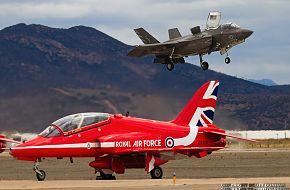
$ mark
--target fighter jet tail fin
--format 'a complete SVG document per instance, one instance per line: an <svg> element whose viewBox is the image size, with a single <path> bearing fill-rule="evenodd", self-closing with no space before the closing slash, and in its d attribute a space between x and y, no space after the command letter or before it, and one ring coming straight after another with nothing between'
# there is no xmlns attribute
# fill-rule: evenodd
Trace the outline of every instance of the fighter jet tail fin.
<svg viewBox="0 0 290 190"><path fill-rule="evenodd" d="M168 30L169 35L169 39L173 39L177 38L182 37L178 29L177 28L173 28Z"/></svg>
<svg viewBox="0 0 290 190"><path fill-rule="evenodd" d="M214 116L216 105L218 91L219 81L209 81L197 90L197 91L185 107L179 114L172 122L179 125L186 125L201 126L206 127L212 125L213 123Z"/></svg>
<svg viewBox="0 0 290 190"><path fill-rule="evenodd" d="M139 29L134 29L135 32L143 42L145 44L151 44L160 43L159 41L150 34L144 29L142 28L137 28Z"/></svg>

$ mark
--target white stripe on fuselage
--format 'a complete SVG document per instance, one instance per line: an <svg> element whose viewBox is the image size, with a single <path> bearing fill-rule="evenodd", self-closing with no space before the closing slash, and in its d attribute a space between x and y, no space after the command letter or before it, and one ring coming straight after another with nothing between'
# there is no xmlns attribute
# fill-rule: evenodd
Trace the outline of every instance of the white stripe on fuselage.
<svg viewBox="0 0 290 190"><path fill-rule="evenodd" d="M12 150L29 149L45 149L62 148L84 148L88 149L91 148L96 148L100 147L100 144L98 143L76 143L74 144L62 144L48 145L32 146L15 147L11 148Z"/></svg>
<svg viewBox="0 0 290 190"><path fill-rule="evenodd" d="M116 142L104 142L100 143L83 143L67 144L63 144L47 145L31 146L15 147L11 148L12 150L29 149L51 149L68 148L84 148L88 149L93 148L101 148L99 147L106 148L110 148L114 147L115 143Z"/></svg>
<svg viewBox="0 0 290 190"><path fill-rule="evenodd" d="M115 147L115 142L101 142L101 148L108 148Z"/></svg>

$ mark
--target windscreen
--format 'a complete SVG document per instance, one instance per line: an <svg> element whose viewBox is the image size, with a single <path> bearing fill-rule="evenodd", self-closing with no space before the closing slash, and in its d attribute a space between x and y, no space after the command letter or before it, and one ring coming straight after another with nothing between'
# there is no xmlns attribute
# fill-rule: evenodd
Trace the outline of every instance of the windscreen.
<svg viewBox="0 0 290 190"><path fill-rule="evenodd" d="M64 132L72 131L73 130L87 126L99 123L103 121L105 121L109 119L109 114L105 113L80 113L78 114L70 115L62 118L52 123L53 124L59 127Z"/></svg>
<svg viewBox="0 0 290 190"><path fill-rule="evenodd" d="M82 114L73 114L75 115L70 115L60 119L52 123L55 125L59 127L64 131L62 132L67 132L78 128L82 120Z"/></svg>
<svg viewBox="0 0 290 190"><path fill-rule="evenodd" d="M60 136L61 134L59 130L55 127L54 126L51 126L47 127L44 131L39 134L40 136L47 137L51 137Z"/></svg>

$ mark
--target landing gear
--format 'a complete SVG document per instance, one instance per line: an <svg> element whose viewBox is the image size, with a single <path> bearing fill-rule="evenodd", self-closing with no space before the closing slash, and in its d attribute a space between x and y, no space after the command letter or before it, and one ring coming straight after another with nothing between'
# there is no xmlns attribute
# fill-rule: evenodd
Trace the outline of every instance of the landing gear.
<svg viewBox="0 0 290 190"><path fill-rule="evenodd" d="M199 55L201 68L204 70L208 70L209 66L208 62L204 61L203 62L202 56L200 53Z"/></svg>
<svg viewBox="0 0 290 190"><path fill-rule="evenodd" d="M229 57L228 52L226 52L225 63L228 64L232 61L231 60Z"/></svg>
<svg viewBox="0 0 290 190"><path fill-rule="evenodd" d="M174 64L173 55L175 50L175 46L172 50L171 55L170 53L169 58L166 64L166 66L167 70L172 71L174 68Z"/></svg>
<svg viewBox="0 0 290 190"><path fill-rule="evenodd" d="M155 166L153 170L150 171L151 177L153 179L161 179L163 175L163 172L161 168L157 166Z"/></svg>
<svg viewBox="0 0 290 190"><path fill-rule="evenodd" d="M46 175L45 171L41 170L38 169L39 163L41 160L42 159L38 159L35 163L33 169L35 171L37 180L40 181L44 181L46 177Z"/></svg>
<svg viewBox="0 0 290 190"><path fill-rule="evenodd" d="M97 175L96 180L116 180L116 177L112 175L114 174L107 174L103 172L105 171L100 170L99 173L100 171L100 176L98 176Z"/></svg>
<svg viewBox="0 0 290 190"><path fill-rule="evenodd" d="M201 68L204 70L208 70L209 66L208 62L204 61L201 63Z"/></svg>
<svg viewBox="0 0 290 190"><path fill-rule="evenodd" d="M228 56L225 58L225 63L228 64L232 61L231 60Z"/></svg>
<svg viewBox="0 0 290 190"><path fill-rule="evenodd" d="M37 171L39 172L36 172L36 176L38 181L44 181L46 177L46 175L45 171L41 170Z"/></svg>
<svg viewBox="0 0 290 190"><path fill-rule="evenodd" d="M166 66L167 70L172 71L174 68L174 63L173 62L169 62L169 64L168 62Z"/></svg>

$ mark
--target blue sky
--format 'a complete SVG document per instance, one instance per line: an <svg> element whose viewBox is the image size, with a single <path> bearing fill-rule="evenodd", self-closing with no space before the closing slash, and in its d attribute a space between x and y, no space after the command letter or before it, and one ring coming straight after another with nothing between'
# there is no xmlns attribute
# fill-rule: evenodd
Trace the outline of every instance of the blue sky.
<svg viewBox="0 0 290 190"><path fill-rule="evenodd" d="M66 28L77 25L83 25L90 26L102 31L127 44L135 45L142 43L132 29L142 26L162 42L168 39L167 29L177 27L183 35L190 33L189 29L194 26L199 25L204 28L208 12L214 10L222 11L222 18L221 23L234 22L243 27L253 30L254 34L244 43L230 50L230 56L232 60L230 65L224 65L224 56L220 56L218 52L203 58L210 63L210 68L214 70L235 76L246 78L256 79L269 78L280 84L290 84L290 18L289 14L290 8L290 1L286 0L177 0L65 0L0 0L0 28L2 28L22 22L29 24L34 23L57 27ZM198 65L198 57L191 57L187 61Z"/></svg>

